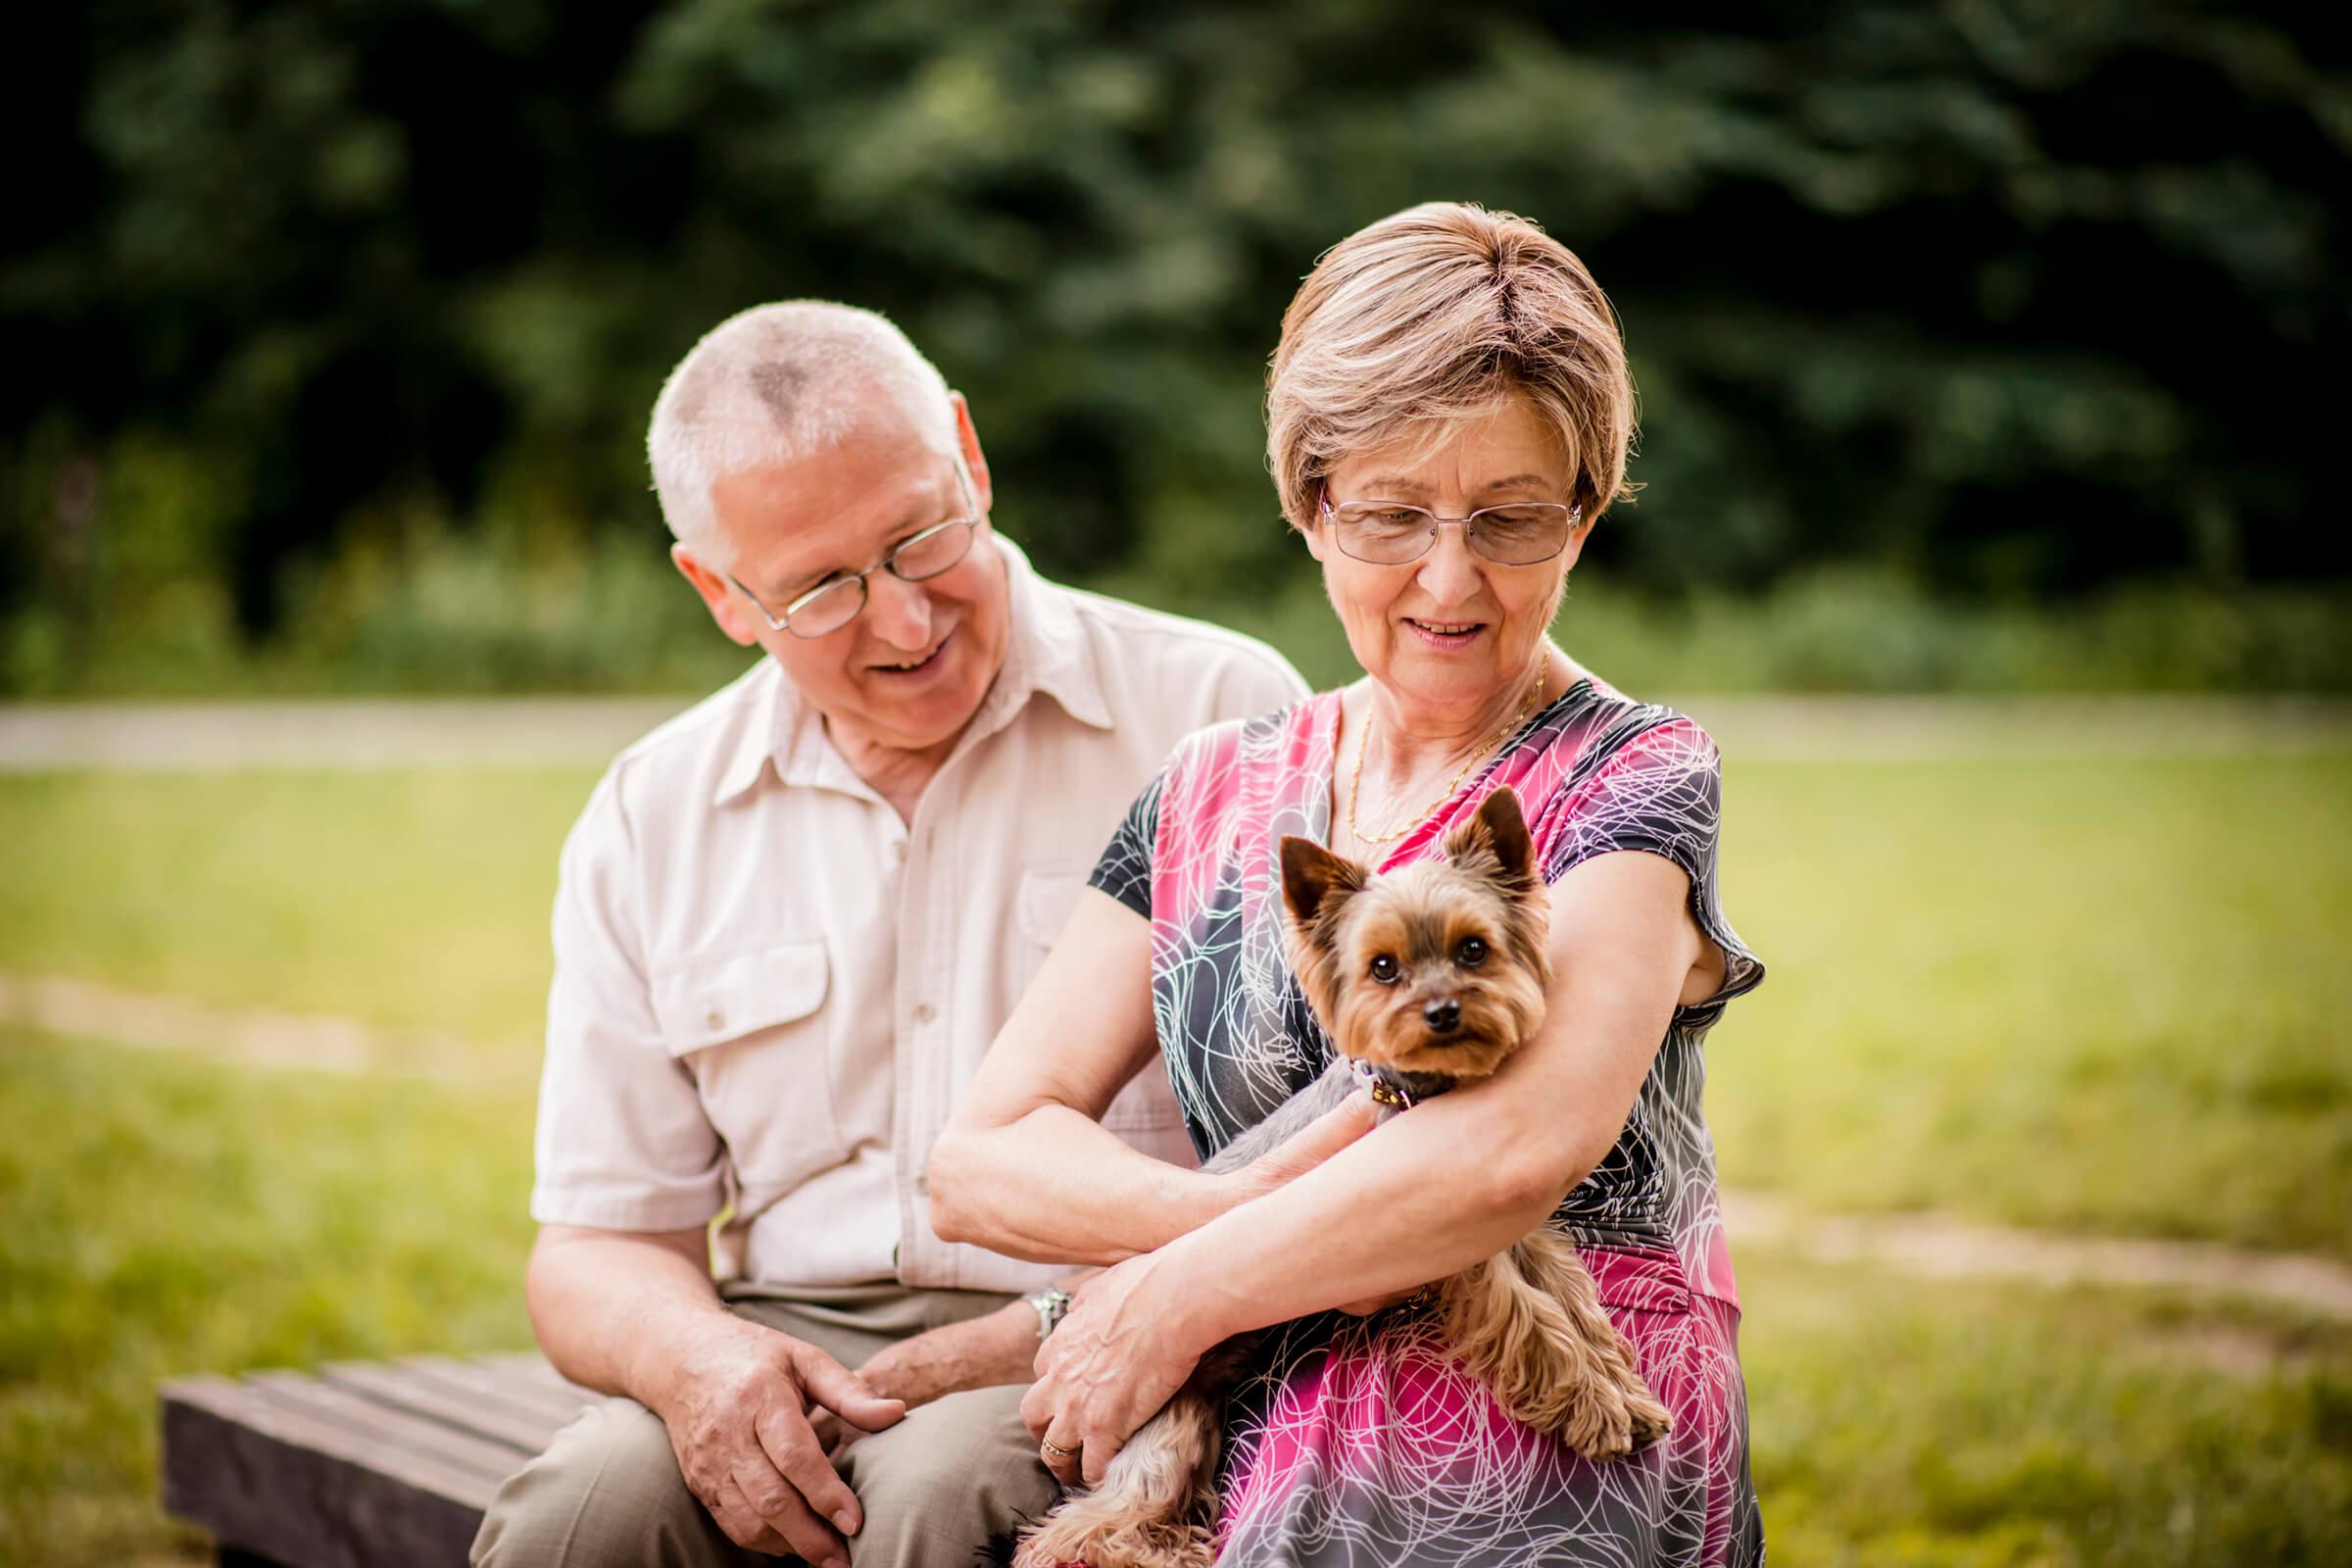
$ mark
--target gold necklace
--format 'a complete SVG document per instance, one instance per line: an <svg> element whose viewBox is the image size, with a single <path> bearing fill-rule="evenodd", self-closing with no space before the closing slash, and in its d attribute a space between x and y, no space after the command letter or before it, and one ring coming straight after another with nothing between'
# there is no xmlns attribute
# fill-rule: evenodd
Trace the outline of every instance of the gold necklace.
<svg viewBox="0 0 2352 1568"><path fill-rule="evenodd" d="M1349 832L1358 842L1370 846L1386 845L1403 838L1452 796L1472 768L1487 758L1523 725L1537 704L1547 673L1540 655L1536 676L1524 700L1505 726L1458 769L1438 798L1394 832L1378 835L1367 833L1358 825L1357 810L1360 794L1360 775L1373 731L1372 707L1368 696L1364 719L1364 731L1349 780L1348 822Z"/></svg>

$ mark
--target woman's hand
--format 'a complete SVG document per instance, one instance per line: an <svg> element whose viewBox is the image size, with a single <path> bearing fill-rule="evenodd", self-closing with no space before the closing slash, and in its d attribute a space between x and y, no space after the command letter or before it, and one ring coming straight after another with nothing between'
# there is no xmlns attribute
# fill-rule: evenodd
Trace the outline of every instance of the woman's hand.
<svg viewBox="0 0 2352 1568"><path fill-rule="evenodd" d="M1040 1444L1043 1462L1066 1485L1099 1485L1111 1458L1184 1383L1198 1361L1201 1348L1189 1345L1169 1306L1155 1254L1145 1254L1109 1267L1080 1287L1067 1313L1036 1356L1037 1379L1020 1404L1022 1420Z"/></svg>

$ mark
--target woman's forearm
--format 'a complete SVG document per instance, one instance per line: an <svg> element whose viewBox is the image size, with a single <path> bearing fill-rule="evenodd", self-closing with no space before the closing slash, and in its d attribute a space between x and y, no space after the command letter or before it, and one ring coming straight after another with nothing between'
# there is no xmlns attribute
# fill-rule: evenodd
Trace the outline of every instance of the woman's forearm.
<svg viewBox="0 0 2352 1568"><path fill-rule="evenodd" d="M1355 1301L1376 1300L1452 1274L1498 1252L1544 1222L1581 1174L1554 1163L1545 1179L1522 1162L1488 1159L1465 1163L1463 1149L1488 1147L1494 1129L1436 1113L1448 1108L1443 1100L1414 1109L1314 1170L1199 1226L1158 1250L1149 1264L1161 1277L1153 1296L1169 1304L1171 1335L1189 1349L1203 1350L1237 1334Z"/></svg>
<svg viewBox="0 0 2352 1568"><path fill-rule="evenodd" d="M1255 1191L1244 1178L1212 1176L1150 1157L1125 1144L1095 1121L1066 1106L1047 1103L1001 1127L951 1127L934 1145L928 1175L933 1228L943 1240L975 1244L1007 1255L1044 1262L1108 1264L1157 1249L1224 1212Z"/></svg>

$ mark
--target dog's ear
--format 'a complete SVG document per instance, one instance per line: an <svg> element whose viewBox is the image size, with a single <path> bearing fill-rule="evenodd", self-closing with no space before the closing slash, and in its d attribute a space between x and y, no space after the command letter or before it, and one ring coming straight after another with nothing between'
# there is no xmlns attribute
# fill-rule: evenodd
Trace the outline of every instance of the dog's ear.
<svg viewBox="0 0 2352 1568"><path fill-rule="evenodd" d="M1313 929L1318 917L1344 898L1361 889L1367 877L1363 868L1309 839L1297 836L1284 836L1280 846L1285 905L1301 932Z"/></svg>
<svg viewBox="0 0 2352 1568"><path fill-rule="evenodd" d="M1521 897L1534 890L1539 882L1534 873L1534 847L1516 791L1506 784L1487 795L1474 816L1450 830L1443 843L1447 858L1458 865L1470 864L1482 856L1492 856L1501 884Z"/></svg>

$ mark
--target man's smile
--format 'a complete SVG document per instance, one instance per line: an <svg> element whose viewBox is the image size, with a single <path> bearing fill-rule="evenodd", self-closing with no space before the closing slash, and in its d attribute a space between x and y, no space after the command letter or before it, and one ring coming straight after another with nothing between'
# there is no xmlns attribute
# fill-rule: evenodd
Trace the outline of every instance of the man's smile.
<svg viewBox="0 0 2352 1568"><path fill-rule="evenodd" d="M952 630L926 652L903 661L876 662L868 666L869 671L888 677L919 676L935 670L941 663L941 656L956 636Z"/></svg>

